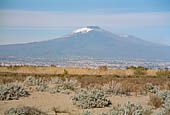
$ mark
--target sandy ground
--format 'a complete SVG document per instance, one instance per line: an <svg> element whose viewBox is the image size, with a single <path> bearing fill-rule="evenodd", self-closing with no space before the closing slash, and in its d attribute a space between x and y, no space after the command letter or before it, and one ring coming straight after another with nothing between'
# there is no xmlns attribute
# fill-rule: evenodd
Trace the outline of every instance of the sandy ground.
<svg viewBox="0 0 170 115"><path fill-rule="evenodd" d="M60 93L52 94L51 94L47 92L34 92L28 97L24 97L19 99L19 100L1 101L0 102L0 115L3 115L6 110L11 107L23 106L29 106L37 108L43 111L43 112L47 112L50 115L55 115L55 114L52 110L53 107L60 107L61 110L65 110L71 113L73 114L71 115L75 115L82 111L84 111L83 110L73 105L70 99L71 94L69 95ZM112 101L113 105L118 103L123 104L127 102L128 101L133 102L131 103L141 104L142 106L146 106L149 99L149 96L113 96L108 98ZM105 108L100 108L90 109L96 112L94 113L98 113L101 112L106 111L112 108L113 107L109 107ZM69 115L67 114L58 114L61 115Z"/></svg>

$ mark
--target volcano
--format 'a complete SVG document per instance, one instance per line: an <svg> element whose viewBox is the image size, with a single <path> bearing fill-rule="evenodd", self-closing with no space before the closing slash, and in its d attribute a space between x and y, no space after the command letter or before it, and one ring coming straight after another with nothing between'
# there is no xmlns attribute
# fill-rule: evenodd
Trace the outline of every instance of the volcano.
<svg viewBox="0 0 170 115"><path fill-rule="evenodd" d="M36 57L50 57L48 58L55 56L55 57L60 56L89 56L93 57L126 58L133 58L160 59L170 59L170 46L163 45L150 42L141 39L133 36L131 35L118 35L105 30L99 27L95 26L89 26L75 30L71 33L62 37L51 40L38 42L27 43L21 44L5 45L1 45L0 48L0 56L15 56Z"/></svg>

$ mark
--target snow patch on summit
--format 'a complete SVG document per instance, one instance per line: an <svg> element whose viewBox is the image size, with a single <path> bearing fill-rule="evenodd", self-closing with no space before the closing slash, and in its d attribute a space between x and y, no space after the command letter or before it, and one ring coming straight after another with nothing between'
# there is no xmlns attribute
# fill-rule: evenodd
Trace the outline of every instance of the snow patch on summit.
<svg viewBox="0 0 170 115"><path fill-rule="evenodd" d="M78 30L73 31L73 33L86 33L93 30L94 29L89 28L85 27L87 28L76 29Z"/></svg>
<svg viewBox="0 0 170 115"><path fill-rule="evenodd" d="M118 36L124 38L126 38L130 36L126 34L122 34Z"/></svg>

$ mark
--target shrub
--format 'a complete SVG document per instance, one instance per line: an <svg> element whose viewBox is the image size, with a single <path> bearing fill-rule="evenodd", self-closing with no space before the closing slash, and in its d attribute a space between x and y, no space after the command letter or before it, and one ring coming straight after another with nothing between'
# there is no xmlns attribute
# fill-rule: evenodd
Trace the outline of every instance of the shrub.
<svg viewBox="0 0 170 115"><path fill-rule="evenodd" d="M88 110L84 110L82 113L82 115L93 115L93 112L92 112Z"/></svg>
<svg viewBox="0 0 170 115"><path fill-rule="evenodd" d="M152 94L154 96L150 96L150 103L156 107L162 107L162 108L158 113L158 115L169 115L170 111L170 90L159 90L161 89L157 86L154 86L150 83L147 84L148 89Z"/></svg>
<svg viewBox="0 0 170 115"><path fill-rule="evenodd" d="M116 93L115 88L115 87L117 84L117 82L113 81L109 82L111 83L107 83L102 86L102 90L106 93L104 94L113 95Z"/></svg>
<svg viewBox="0 0 170 115"><path fill-rule="evenodd" d="M130 67L126 67L126 69L130 69L134 70L138 67L132 66L128 66Z"/></svg>
<svg viewBox="0 0 170 115"><path fill-rule="evenodd" d="M155 107L156 108L157 108L161 107L162 103L162 101L161 97L154 95L150 95L149 99L150 97L149 102L148 104Z"/></svg>
<svg viewBox="0 0 170 115"><path fill-rule="evenodd" d="M123 105L123 106L119 104L118 105L113 107L113 111L112 111L107 115L151 115L152 113L152 107L149 106L144 108L140 105L135 104L128 102Z"/></svg>
<svg viewBox="0 0 170 115"><path fill-rule="evenodd" d="M8 69L12 71L15 71L22 66L13 65L9 65L11 66L7 66L7 70Z"/></svg>
<svg viewBox="0 0 170 115"><path fill-rule="evenodd" d="M19 99L19 97L25 97L29 95L29 94L25 89L23 84L16 82L17 83L13 83L2 85L0 87L0 100L12 100Z"/></svg>
<svg viewBox="0 0 170 115"><path fill-rule="evenodd" d="M63 82L63 80L58 77L54 77L56 78L52 79L52 84L62 84Z"/></svg>
<svg viewBox="0 0 170 115"><path fill-rule="evenodd" d="M63 83L63 89L69 89L74 90L81 87L80 86L80 85L77 80L74 79L68 80L67 77Z"/></svg>
<svg viewBox="0 0 170 115"><path fill-rule="evenodd" d="M170 115L170 111L166 110L168 109L162 108L155 114L158 115Z"/></svg>
<svg viewBox="0 0 170 115"><path fill-rule="evenodd" d="M29 76L28 76L24 82L24 85L29 86L33 86L37 84L37 81L35 77Z"/></svg>
<svg viewBox="0 0 170 115"><path fill-rule="evenodd" d="M24 85L27 86L36 86L36 90L39 91L47 91L48 87L47 83L41 78L37 79L35 77L29 76L28 76L24 82Z"/></svg>
<svg viewBox="0 0 170 115"><path fill-rule="evenodd" d="M141 75L146 75L146 70L144 69L136 69L134 73L134 75L138 75L136 76Z"/></svg>
<svg viewBox="0 0 170 115"><path fill-rule="evenodd" d="M151 83L147 83L145 86L146 93L147 92L154 93L155 94L160 91L160 87L159 86L155 86Z"/></svg>
<svg viewBox="0 0 170 115"><path fill-rule="evenodd" d="M35 108L27 106L23 106L23 107L12 108L8 109L5 113L5 115L47 115L47 114Z"/></svg>
<svg viewBox="0 0 170 115"><path fill-rule="evenodd" d="M103 66L101 66L100 65L99 70L103 71L107 71L108 69L107 65Z"/></svg>
<svg viewBox="0 0 170 115"><path fill-rule="evenodd" d="M148 68L146 68L142 66L135 67L133 66L129 66L131 67L127 67L126 69L130 69L134 70L134 75L138 76L145 75L146 75Z"/></svg>
<svg viewBox="0 0 170 115"><path fill-rule="evenodd" d="M134 75L138 75L136 76L141 75L146 75L146 71L144 70L136 69L134 73Z"/></svg>
<svg viewBox="0 0 170 115"><path fill-rule="evenodd" d="M24 85L29 86L34 86L38 85L38 86L43 84L41 83L45 83L44 79L41 78L37 79L36 78L32 76L28 76L24 82Z"/></svg>
<svg viewBox="0 0 170 115"><path fill-rule="evenodd" d="M48 86L45 82L41 82L37 87L36 85L36 90L38 91L45 92L43 91L48 91Z"/></svg>
<svg viewBox="0 0 170 115"><path fill-rule="evenodd" d="M157 92L156 95L160 97L164 102L168 99L170 98L170 90L161 90Z"/></svg>
<svg viewBox="0 0 170 115"><path fill-rule="evenodd" d="M77 80L71 79L73 80L68 80L66 77L64 82L63 80L62 80L58 77L56 77L54 81L53 79L53 84L56 85L52 88L49 88L49 92L52 93L62 92L63 93L68 93L68 90L75 90L81 87L80 86L80 85Z"/></svg>
<svg viewBox="0 0 170 115"><path fill-rule="evenodd" d="M170 71L169 70L165 68L166 69L159 69L156 73L157 76L160 77L170 77Z"/></svg>
<svg viewBox="0 0 170 115"><path fill-rule="evenodd" d="M85 89L80 89L77 93L72 96L71 99L73 103L73 104L77 106L85 109L90 108L100 108L108 106L112 104L110 100L105 97L107 96L105 96L103 91L102 90L92 89L91 90Z"/></svg>
<svg viewBox="0 0 170 115"><path fill-rule="evenodd" d="M102 87L102 89L106 94L111 95L130 95L130 91L128 86L124 85L124 86L121 84L114 81L111 82L106 84L105 83Z"/></svg>
<svg viewBox="0 0 170 115"><path fill-rule="evenodd" d="M56 67L56 65L52 64L51 63L50 67Z"/></svg>
<svg viewBox="0 0 170 115"><path fill-rule="evenodd" d="M163 108L165 108L166 112L170 114L170 98L168 98L163 105Z"/></svg>
<svg viewBox="0 0 170 115"><path fill-rule="evenodd" d="M170 81L167 81L164 86L166 88L164 89L170 90Z"/></svg>
<svg viewBox="0 0 170 115"><path fill-rule="evenodd" d="M69 73L65 68L63 74L64 75L68 75Z"/></svg>

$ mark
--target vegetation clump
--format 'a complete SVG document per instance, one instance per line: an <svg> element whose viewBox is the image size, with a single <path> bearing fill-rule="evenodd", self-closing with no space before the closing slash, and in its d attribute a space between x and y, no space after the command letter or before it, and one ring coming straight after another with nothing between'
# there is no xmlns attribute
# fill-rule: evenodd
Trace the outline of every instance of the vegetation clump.
<svg viewBox="0 0 170 115"><path fill-rule="evenodd" d="M104 66L99 66L99 70L103 71L107 71L108 70L108 66L106 65Z"/></svg>
<svg viewBox="0 0 170 115"><path fill-rule="evenodd" d="M157 113L160 115L169 115L167 114L162 114L165 113L170 113L170 90L159 90L161 89L157 86L154 86L150 83L146 85L150 86L148 87L151 93L149 104L153 105L155 108L161 107L160 111Z"/></svg>
<svg viewBox="0 0 170 115"><path fill-rule="evenodd" d="M77 81L77 80L72 79L70 80L66 78L64 79L66 80L63 80L58 77L56 77L55 80L51 81L54 83L51 83L55 85L55 86L51 88L49 88L49 92L52 93L62 92L63 93L68 93L68 90L72 90L72 91L77 89L80 88L80 85Z"/></svg>
<svg viewBox="0 0 170 115"><path fill-rule="evenodd" d="M102 90L106 93L104 94L113 95L130 95L130 91L128 86L124 87L123 86L121 83L118 83L114 81L109 82L111 83L107 83L102 86Z"/></svg>
<svg viewBox="0 0 170 115"><path fill-rule="evenodd" d="M149 97L150 99L148 104L155 107L156 108L157 108L161 107L163 102L162 103L162 99L158 96L154 95L150 95Z"/></svg>
<svg viewBox="0 0 170 115"><path fill-rule="evenodd" d="M162 115L166 114L164 115L170 115L170 99L167 99L163 105L163 106L160 111L159 113L164 113L164 114L159 114Z"/></svg>
<svg viewBox="0 0 170 115"><path fill-rule="evenodd" d="M35 86L37 91L43 91L41 92L46 91L47 91L48 87L47 83L43 80L45 79L40 78L38 79L34 78L36 77L28 76L24 82L24 85L27 86Z"/></svg>
<svg viewBox="0 0 170 115"><path fill-rule="evenodd" d="M69 73L65 68L63 74L64 75L68 75Z"/></svg>
<svg viewBox="0 0 170 115"><path fill-rule="evenodd" d="M163 101L168 100L166 99L170 99L170 90L161 90L159 86L155 86L150 83L148 83L147 86L149 91L153 94L160 97Z"/></svg>
<svg viewBox="0 0 170 115"><path fill-rule="evenodd" d="M151 83L147 83L145 86L146 93L147 92L154 93L154 94L158 92L159 90L160 92L160 87L159 86L155 86Z"/></svg>
<svg viewBox="0 0 170 115"><path fill-rule="evenodd" d="M13 83L2 85L0 85L0 100L15 100L20 98L21 97L25 97L29 95L29 94L26 90L23 84L21 83L15 82L17 83Z"/></svg>
<svg viewBox="0 0 170 115"><path fill-rule="evenodd" d="M5 115L47 115L47 114L35 108L27 106L21 106L23 107L12 108L8 109L5 113Z"/></svg>
<svg viewBox="0 0 170 115"><path fill-rule="evenodd" d="M145 107L143 107L139 104L140 105L136 104L135 104L128 102L123 105L123 106L119 104L113 107L113 110L110 112L103 112L102 115L151 115L152 113L152 107L149 106L144 108Z"/></svg>
<svg viewBox="0 0 170 115"><path fill-rule="evenodd" d="M84 109L91 108L101 108L106 107L112 104L110 100L105 97L107 96L105 96L103 91L102 90L94 89L88 90L90 89L83 89L81 88L78 92L71 97L72 103L73 101L73 104L79 107Z"/></svg>
<svg viewBox="0 0 170 115"><path fill-rule="evenodd" d="M37 79L36 78L32 76L28 76L24 82L24 85L29 86L34 86L39 85L37 86L42 85L43 82L45 82L44 79L41 78Z"/></svg>
<svg viewBox="0 0 170 115"><path fill-rule="evenodd" d="M143 66L140 66L136 67L136 68L134 72L134 75L138 75L136 76L142 75L146 75L148 68L142 67Z"/></svg>
<svg viewBox="0 0 170 115"><path fill-rule="evenodd" d="M29 76L28 76L24 82L24 85L28 86L32 86L37 85L37 79L35 77Z"/></svg>
<svg viewBox="0 0 170 115"><path fill-rule="evenodd" d="M88 110L84 110L81 115L93 115L93 112L92 112Z"/></svg>
<svg viewBox="0 0 170 115"><path fill-rule="evenodd" d="M168 68L164 68L166 69L159 69L156 73L157 76L160 77L170 77L170 70L169 72Z"/></svg>
<svg viewBox="0 0 170 115"><path fill-rule="evenodd" d="M130 69L134 70L134 75L136 76L140 76L148 74L147 73L148 68L141 66L136 67L134 66L129 66L131 67L126 67L126 69Z"/></svg>

